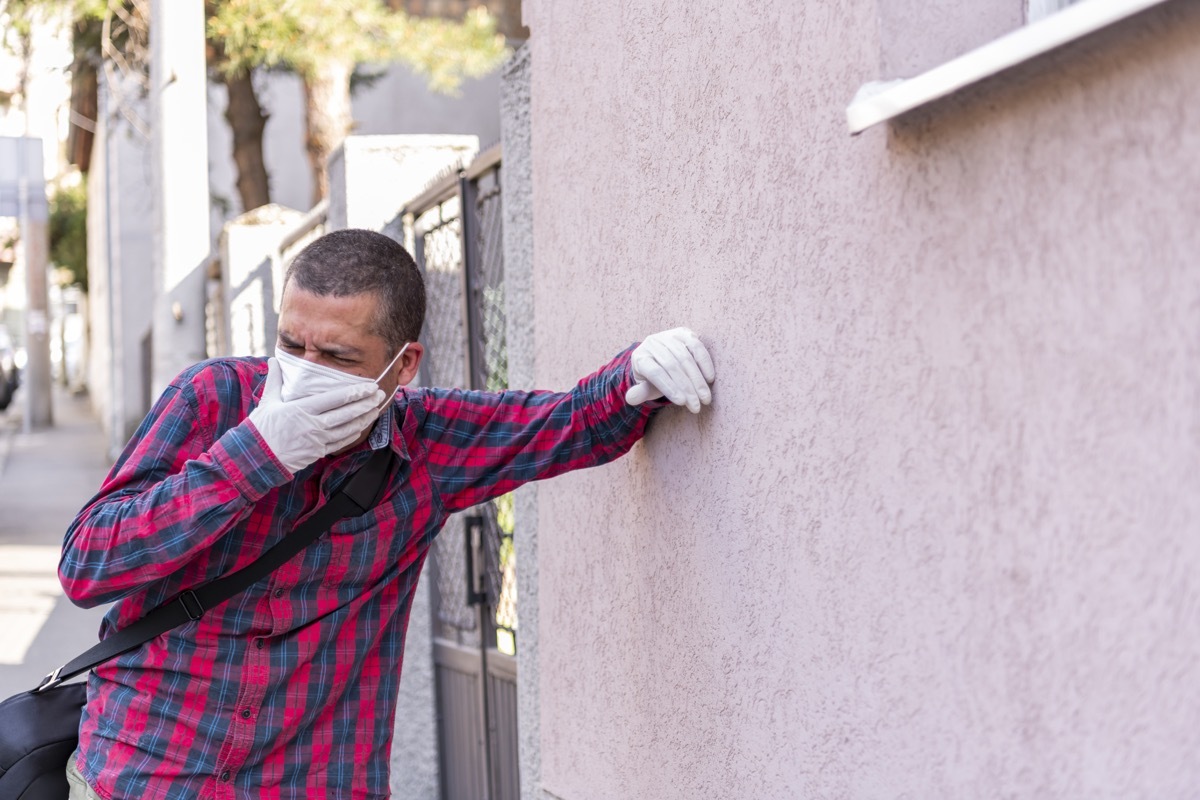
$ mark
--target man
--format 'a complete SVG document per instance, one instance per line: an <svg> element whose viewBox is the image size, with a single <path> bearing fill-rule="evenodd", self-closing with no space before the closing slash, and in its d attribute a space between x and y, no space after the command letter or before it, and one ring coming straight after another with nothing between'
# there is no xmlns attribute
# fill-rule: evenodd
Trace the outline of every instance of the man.
<svg viewBox="0 0 1200 800"><path fill-rule="evenodd" d="M683 328L652 336L563 394L402 388L415 378L424 349L417 341L425 313L422 275L404 249L380 233L352 230L332 233L307 246L290 267L282 300L275 359L221 358L188 369L164 392L111 471L97 496L82 510L66 535L59 576L69 598L84 607L119 600L102 623L105 636L182 592L251 563L321 505L376 449L391 448L393 461L380 504L365 516L347 519L265 580L192 622L99 667L90 676L79 747L67 770L74 798L157 800L192 798L386 798L389 752L406 625L414 588L430 544L450 514L507 492L525 482L611 461L640 439L653 412L670 401L697 411L711 399L712 363L701 341Z"/></svg>

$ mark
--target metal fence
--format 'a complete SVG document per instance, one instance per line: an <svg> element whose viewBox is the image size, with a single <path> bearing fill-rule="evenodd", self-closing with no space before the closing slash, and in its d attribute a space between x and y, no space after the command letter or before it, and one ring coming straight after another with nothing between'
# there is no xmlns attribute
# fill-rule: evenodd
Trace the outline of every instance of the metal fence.
<svg viewBox="0 0 1200 800"><path fill-rule="evenodd" d="M434 543L430 567L434 582L436 686L443 794L444 798L518 799L516 692L517 617L513 503L510 494L452 517ZM445 173L405 207L406 240L426 280L427 302L422 383L498 392L508 387L501 207L501 153L498 145L480 154L470 165Z"/></svg>

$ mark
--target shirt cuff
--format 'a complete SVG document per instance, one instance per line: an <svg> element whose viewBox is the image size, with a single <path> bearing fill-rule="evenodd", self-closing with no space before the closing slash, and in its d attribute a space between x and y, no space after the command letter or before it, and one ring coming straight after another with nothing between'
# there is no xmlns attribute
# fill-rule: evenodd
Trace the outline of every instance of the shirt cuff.
<svg viewBox="0 0 1200 800"><path fill-rule="evenodd" d="M637 342L631 345L617 356L617 361L624 360L624 368L615 371L619 379L616 389L624 403L625 392L636 384L632 368L632 353L641 342ZM629 408L647 412L651 412L672 405L671 401L664 396L662 396Z"/></svg>
<svg viewBox="0 0 1200 800"><path fill-rule="evenodd" d="M290 480L294 476L277 459L252 423L248 421L227 431L210 449L213 459L225 472L236 488L251 502L259 500L274 488Z"/></svg>

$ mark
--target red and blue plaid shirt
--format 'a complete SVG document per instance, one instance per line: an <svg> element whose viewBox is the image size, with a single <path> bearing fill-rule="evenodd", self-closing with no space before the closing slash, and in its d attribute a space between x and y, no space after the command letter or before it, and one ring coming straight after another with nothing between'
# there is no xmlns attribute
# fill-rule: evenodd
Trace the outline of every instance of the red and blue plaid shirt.
<svg viewBox="0 0 1200 800"><path fill-rule="evenodd" d="M97 668L88 679L88 702L81 722L79 770L101 797L125 800L216 798L386 798L389 793L389 755L406 626L418 575L434 538L451 513L503 494L526 482L608 462L623 454L639 439L658 402L630 408L622 399L629 382L629 350L567 393L481 392L433 389L402 390L364 444L341 456L323 459L293 476L281 465L246 418L260 395L267 368L264 359L224 359L206 362L185 372L164 392L107 477L97 496L82 510L66 535L59 576L69 598L84 607L118 600L102 623L101 638L181 592L246 566L314 512L376 448L391 447L396 455L381 505L361 517L346 519L269 577L203 616Z"/></svg>

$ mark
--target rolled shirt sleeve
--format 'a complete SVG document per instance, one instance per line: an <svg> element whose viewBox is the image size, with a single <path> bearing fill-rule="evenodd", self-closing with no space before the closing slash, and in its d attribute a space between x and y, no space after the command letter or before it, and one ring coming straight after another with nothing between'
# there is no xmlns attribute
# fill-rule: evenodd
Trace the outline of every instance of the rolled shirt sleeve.
<svg viewBox="0 0 1200 800"><path fill-rule="evenodd" d="M623 395L632 384L630 357L634 344L607 365L580 381L570 392L520 391L489 392L435 389L425 390L422 440L428 452L429 469L444 506L453 513L508 492L526 482L548 478L572 470L605 464L626 453L643 436L654 411L670 403L662 399L630 407Z"/></svg>
<svg viewBox="0 0 1200 800"><path fill-rule="evenodd" d="M199 366L184 373L165 390L128 444L94 498L79 513L66 533L58 576L69 599L84 607L112 602L174 572L237 525L264 495L291 477L262 441L254 426L244 420L222 431L222 410L198 401L197 386L236 380L219 366ZM204 395L237 399L238 392L215 390Z"/></svg>

